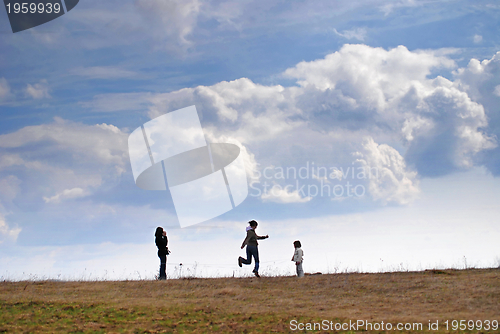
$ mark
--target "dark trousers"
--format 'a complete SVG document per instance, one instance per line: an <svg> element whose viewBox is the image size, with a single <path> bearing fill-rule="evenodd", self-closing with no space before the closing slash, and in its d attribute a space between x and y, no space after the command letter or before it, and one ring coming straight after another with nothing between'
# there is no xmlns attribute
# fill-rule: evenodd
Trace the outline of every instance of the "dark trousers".
<svg viewBox="0 0 500 334"><path fill-rule="evenodd" d="M252 255L255 261L255 266L254 271L256 271L257 272L259 268L259 258L258 247L256 246L247 245L246 248L247 257L245 260L243 257L242 263L247 265L251 264L252 259Z"/></svg>
<svg viewBox="0 0 500 334"><path fill-rule="evenodd" d="M166 254L162 254L158 253L158 255L160 259L160 264L159 277L157 277L161 280L165 280L166 278L166 263L167 261L166 256L167 258Z"/></svg>

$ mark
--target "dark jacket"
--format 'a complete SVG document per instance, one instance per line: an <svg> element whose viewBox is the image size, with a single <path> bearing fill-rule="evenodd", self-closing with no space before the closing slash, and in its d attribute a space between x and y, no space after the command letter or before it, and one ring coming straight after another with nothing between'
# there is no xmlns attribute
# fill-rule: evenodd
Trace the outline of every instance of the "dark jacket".
<svg viewBox="0 0 500 334"><path fill-rule="evenodd" d="M257 240L266 239L266 236L259 236L256 234L254 229L251 229L247 231L247 235L245 239L242 244L242 248L246 245L253 246L257 246L258 244Z"/></svg>
<svg viewBox="0 0 500 334"><path fill-rule="evenodd" d="M155 240L156 245L158 248L158 255L161 256L168 255L168 246L167 248L168 243L168 239L167 237L162 235L161 237L156 237Z"/></svg>

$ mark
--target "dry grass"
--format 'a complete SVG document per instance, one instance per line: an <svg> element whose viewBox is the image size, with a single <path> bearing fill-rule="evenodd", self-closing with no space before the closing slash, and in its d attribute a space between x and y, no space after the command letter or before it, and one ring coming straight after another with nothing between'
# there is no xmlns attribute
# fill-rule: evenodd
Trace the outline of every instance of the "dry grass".
<svg viewBox="0 0 500 334"><path fill-rule="evenodd" d="M372 274L339 274L307 276L301 279L294 277L188 279L160 281L88 282L0 282L0 332L22 333L26 332L97 333L153 333L212 332L231 333L236 332L255 333L290 332L290 321L295 318L300 322L320 322L324 319L335 322L363 319L374 322L420 322L427 326L429 320L500 320L500 269L482 269L478 270L439 270L419 272ZM439 333L446 332L441 325Z"/></svg>

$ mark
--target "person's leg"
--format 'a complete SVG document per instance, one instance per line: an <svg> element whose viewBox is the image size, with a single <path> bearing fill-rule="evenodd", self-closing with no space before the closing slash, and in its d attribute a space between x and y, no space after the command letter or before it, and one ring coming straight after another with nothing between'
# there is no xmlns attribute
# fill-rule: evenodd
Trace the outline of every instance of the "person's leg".
<svg viewBox="0 0 500 334"><path fill-rule="evenodd" d="M160 264L159 279L162 280L166 279L166 255L159 255L160 260Z"/></svg>
<svg viewBox="0 0 500 334"><path fill-rule="evenodd" d="M252 253L253 256L255 261L255 266L253 272L258 272L259 268L259 257L258 248L257 246L253 246Z"/></svg>
<svg viewBox="0 0 500 334"><path fill-rule="evenodd" d="M247 258L241 258L241 263L248 265L251 264L252 259L252 255L251 248L253 246L248 246L247 244L246 250Z"/></svg>
<svg viewBox="0 0 500 334"><path fill-rule="evenodd" d="M297 273L298 277L302 277L304 276L303 265L302 267L302 262L298 265L297 266Z"/></svg>

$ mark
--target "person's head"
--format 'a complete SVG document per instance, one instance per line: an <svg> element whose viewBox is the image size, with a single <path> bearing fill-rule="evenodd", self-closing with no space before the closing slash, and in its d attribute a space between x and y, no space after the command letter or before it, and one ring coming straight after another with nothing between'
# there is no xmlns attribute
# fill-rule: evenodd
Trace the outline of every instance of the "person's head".
<svg viewBox="0 0 500 334"><path fill-rule="evenodd" d="M300 248L301 246L301 242L299 240L295 240L297 241L293 241L295 242L293 243L295 248Z"/></svg>
<svg viewBox="0 0 500 334"><path fill-rule="evenodd" d="M250 227L254 229L257 228L258 224L257 221L253 220L249 221L249 223Z"/></svg>
<svg viewBox="0 0 500 334"><path fill-rule="evenodd" d="M155 237L161 237L163 235L164 231L162 227L158 227L156 228Z"/></svg>

